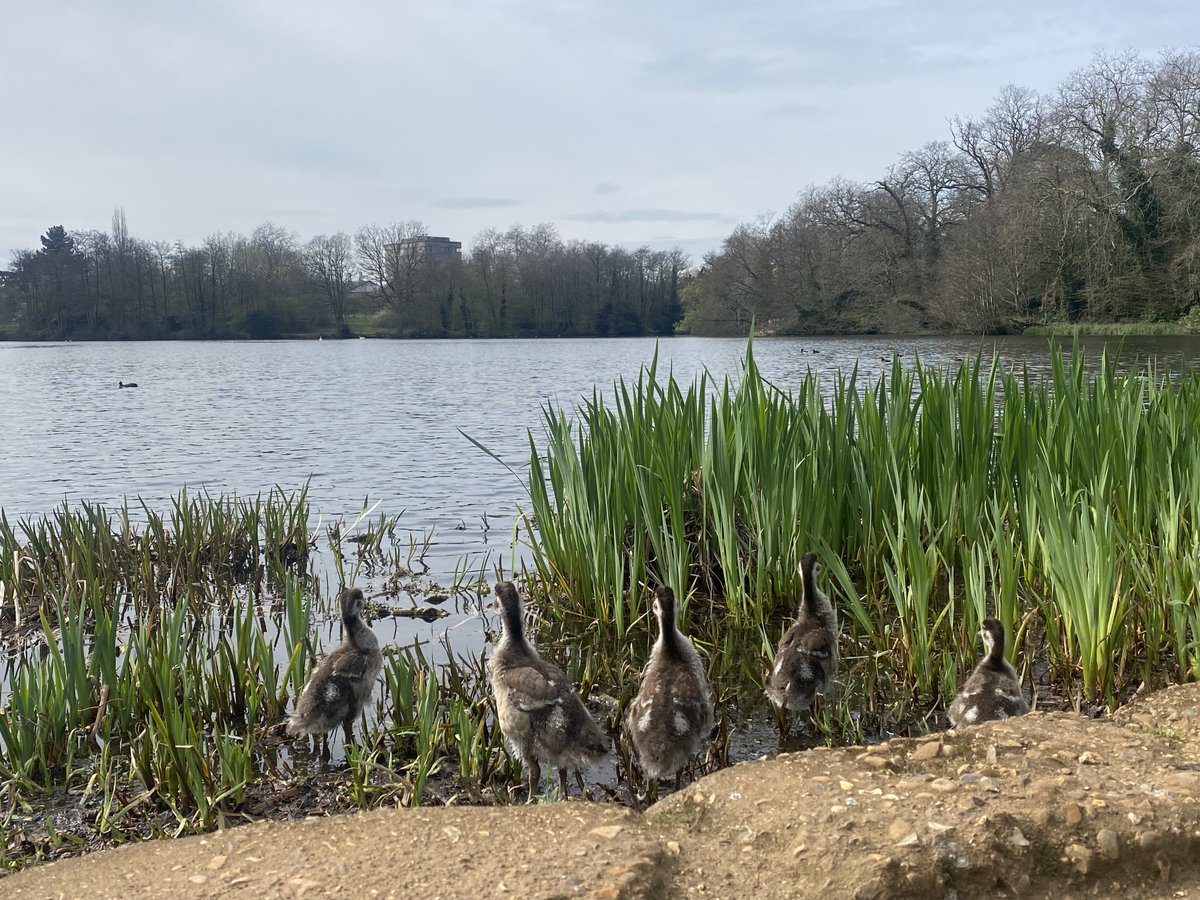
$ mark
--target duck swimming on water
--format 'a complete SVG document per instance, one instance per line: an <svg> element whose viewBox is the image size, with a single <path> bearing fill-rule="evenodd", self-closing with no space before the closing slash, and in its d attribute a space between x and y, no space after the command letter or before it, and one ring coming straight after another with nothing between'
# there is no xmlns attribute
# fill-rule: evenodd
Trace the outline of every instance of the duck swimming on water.
<svg viewBox="0 0 1200 900"><path fill-rule="evenodd" d="M768 698L781 712L785 710L801 711L810 707L818 693L825 694L833 686L838 667L837 644L839 629L835 612L828 598L817 586L816 579L822 569L814 553L807 553L802 557L799 568L802 582L802 597L797 620L781 638L765 692ZM781 734L785 731L786 720L781 720Z"/></svg>
<svg viewBox="0 0 1200 900"><path fill-rule="evenodd" d="M313 735L326 734L342 723L347 743L352 741L353 724L370 696L382 667L382 656L377 637L362 619L365 597L360 588L345 588L338 595L344 631L343 642L319 662L301 691L287 725L288 733L295 735L304 734Z"/></svg>
<svg viewBox="0 0 1200 900"><path fill-rule="evenodd" d="M629 707L627 721L630 737L642 769L650 781L648 794L655 795L658 780L674 775L677 790L683 769L713 728L713 699L700 656L691 642L677 627L676 598L670 587L663 586L656 589L653 610L659 624L659 635L643 673L640 691Z"/></svg>
<svg viewBox="0 0 1200 900"><path fill-rule="evenodd" d="M525 635L522 603L515 586L506 580L495 585L496 603L501 615L502 635L491 656L488 666L501 731L527 770L528 796L531 801L540 783L540 762L545 761L558 767L562 797L567 798L567 769L574 769L580 789L584 790L580 769L597 762L609 752L608 736L594 721L563 671L540 657Z"/></svg>
<svg viewBox="0 0 1200 900"><path fill-rule="evenodd" d="M120 381L118 383L118 388L137 388L138 384L133 382L127 383Z"/></svg>
<svg viewBox="0 0 1200 900"><path fill-rule="evenodd" d="M989 618L984 620L979 635L986 648L985 656L977 666L948 710L951 726L957 728L984 721L1003 719L1028 713L1029 706L1024 697L1016 669L1004 658L1005 642L1004 626L999 620Z"/></svg>

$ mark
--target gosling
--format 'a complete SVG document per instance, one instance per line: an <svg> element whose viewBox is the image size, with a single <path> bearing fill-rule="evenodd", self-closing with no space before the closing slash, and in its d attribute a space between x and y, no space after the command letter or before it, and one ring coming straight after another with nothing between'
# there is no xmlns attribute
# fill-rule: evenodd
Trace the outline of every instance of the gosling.
<svg viewBox="0 0 1200 900"><path fill-rule="evenodd" d="M640 690L628 709L627 724L631 740L642 769L649 780L648 796L656 797L658 780L675 775L675 790L679 789L683 769L711 731L713 724L713 699L700 656L689 639L677 629L676 598L671 588L663 586L656 589L653 610L659 625L659 635L643 672Z"/></svg>
<svg viewBox="0 0 1200 900"><path fill-rule="evenodd" d="M838 667L837 648L839 628L835 612L828 598L817 587L816 578L822 569L814 553L807 553L802 557L799 569L802 581L802 598L797 620L781 638L765 692L769 700L786 716L785 710L802 711L811 707L817 694L827 693L833 686ZM785 734L786 717L780 723L781 737Z"/></svg>
<svg viewBox="0 0 1200 900"><path fill-rule="evenodd" d="M997 619L984 619L979 635L986 648L985 656L977 666L947 711L952 727L957 728L984 721L1004 719L1029 713L1029 705L1025 700L1016 669L1004 658L1005 642L1004 626Z"/></svg>
<svg viewBox="0 0 1200 900"><path fill-rule="evenodd" d="M353 724L371 695L382 666L382 657L378 640L361 616L365 603L363 592L357 588L342 589L338 596L344 630L342 643L319 662L301 691L287 725L289 734L323 735L331 731L341 722L347 743L352 741Z"/></svg>
<svg viewBox="0 0 1200 900"><path fill-rule="evenodd" d="M521 600L512 582L500 582L495 587L496 605L501 615L502 635L489 661L489 673L501 731L527 771L528 799L533 800L541 779L540 762L544 760L558 768L562 798L568 797L567 769L574 770L582 793L585 789L579 770L600 760L609 752L607 736L592 718L562 670L542 659L526 637Z"/></svg>

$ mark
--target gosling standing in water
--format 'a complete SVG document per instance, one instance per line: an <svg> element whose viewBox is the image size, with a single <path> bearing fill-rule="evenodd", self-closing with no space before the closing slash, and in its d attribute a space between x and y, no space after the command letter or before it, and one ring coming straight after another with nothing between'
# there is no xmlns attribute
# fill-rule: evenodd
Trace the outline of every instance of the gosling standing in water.
<svg viewBox="0 0 1200 900"><path fill-rule="evenodd" d="M377 638L361 617L365 602L363 592L357 588L345 588L338 595L344 631L342 643L319 662L301 692L287 726L289 734L320 735L331 731L341 722L347 743L352 741L353 724L373 690L382 666L382 656Z"/></svg>
<svg viewBox="0 0 1200 900"><path fill-rule="evenodd" d="M678 791L683 768L711 731L713 723L713 701L700 656L689 639L678 630L675 597L671 588L663 586L656 589L653 610L659 625L659 635L643 673L640 691L629 706L627 723L632 743L643 771L649 780L647 795L653 798L657 793L657 781L674 775Z"/></svg>
<svg viewBox="0 0 1200 900"><path fill-rule="evenodd" d="M502 625L502 635L489 661L489 671L501 732L526 768L530 801L535 795L541 779L540 761L545 761L559 768L562 798L567 798L567 769L575 770L580 789L584 789L580 769L598 761L608 753L608 737L592 718L562 670L541 658L526 637L521 600L512 582L499 582L495 588Z"/></svg>
<svg viewBox="0 0 1200 900"><path fill-rule="evenodd" d="M781 639L765 692L768 698L781 712L785 710L803 711L813 704L816 694L828 692L833 685L838 666L837 645L839 630L836 615L830 602L817 586L816 579L822 569L814 553L807 553L801 558L802 597L798 618ZM781 737L786 733L786 716L780 721Z"/></svg>
<svg viewBox="0 0 1200 900"><path fill-rule="evenodd" d="M985 721L1002 719L1025 714L1029 711L1016 670L1004 657L1005 637L1004 627L997 619L984 619L979 635L986 648L985 656L977 666L948 710L951 725L956 728Z"/></svg>

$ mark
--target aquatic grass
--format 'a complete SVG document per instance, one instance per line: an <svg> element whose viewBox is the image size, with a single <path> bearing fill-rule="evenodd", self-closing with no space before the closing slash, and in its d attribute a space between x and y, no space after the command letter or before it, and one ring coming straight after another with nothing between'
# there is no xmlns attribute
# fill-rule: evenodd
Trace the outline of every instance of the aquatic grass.
<svg viewBox="0 0 1200 900"><path fill-rule="evenodd" d="M546 611L577 630L590 621L618 651L645 612L642 584L669 583L715 627L746 635L769 656L780 611L794 610L799 591L795 567L800 553L815 549L825 563L849 642L863 649L865 677L848 688L865 708L945 702L977 658L980 620L994 614L1012 631L1009 658L1020 660L1031 636L1045 635L1056 687L1065 695L1113 703L1132 672L1156 679L1196 671L1196 598L1191 567L1199 531L1200 471L1187 439L1200 424L1200 377L1191 372L1168 379L1105 354L1088 360L1080 349L1053 348L1047 375L1005 369L981 353L946 370L896 359L869 384L854 370L825 379L808 372L785 391L761 378L748 343L741 373L715 382L703 373L688 387L658 373L655 359L631 383L617 382L610 398L595 394L572 410L546 406L541 436L530 430L529 507L532 589L547 596ZM601 681L623 669L616 659L592 665Z"/></svg>

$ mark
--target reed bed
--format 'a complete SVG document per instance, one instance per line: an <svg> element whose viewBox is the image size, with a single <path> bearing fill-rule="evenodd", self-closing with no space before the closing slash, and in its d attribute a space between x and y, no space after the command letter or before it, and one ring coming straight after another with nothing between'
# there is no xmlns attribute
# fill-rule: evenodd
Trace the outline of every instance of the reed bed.
<svg viewBox="0 0 1200 900"><path fill-rule="evenodd" d="M1112 706L1138 684L1182 680L1200 675L1200 457L1188 444L1200 423L1200 378L1192 371L1171 379L1148 368L1124 367L1110 355L1088 361L1081 350L1054 350L1049 374L1037 377L976 356L948 370L896 361L870 384L853 371L824 382L812 372L785 389L762 378L749 345L739 377L715 382L705 373L685 387L650 363L633 383L617 382L609 400L597 394L571 411L546 406L541 441L530 435L531 575L553 617L584 633L578 675L599 667L617 678L623 646L644 641L649 584L666 583L687 600L687 627L712 649L713 680L742 678L752 693L762 682L766 659L799 600L799 556L818 551L843 622L846 667L838 731L850 734L863 725L850 711L874 716L875 734L942 709L978 659L977 629L988 614L1000 618L1014 637L1007 651L1039 693L1078 705ZM721 652L730 635L742 653ZM748 645L758 645L758 661L746 662Z"/></svg>
<svg viewBox="0 0 1200 900"><path fill-rule="evenodd" d="M317 809L396 802L419 804L445 761L457 761L463 790L474 800L503 797L510 763L489 720L482 657L462 660L445 648L449 663L434 665L421 645L389 648L385 682L373 711L358 724L359 740L345 751L350 776L331 775L321 756L281 736L282 720L321 652L315 632L333 613L307 564L316 547L316 530L310 529L306 493L275 490L264 498L213 498L180 493L165 516L148 509L108 511L88 504L11 525L0 515L0 579L4 599L0 627L0 871L73 845L200 830L269 813L284 785L307 785ZM338 571L354 577L367 568L391 583L400 567L418 559L429 538L395 539L396 517L370 518L365 514L328 537ZM353 565L340 554L343 538L359 546Z"/></svg>

